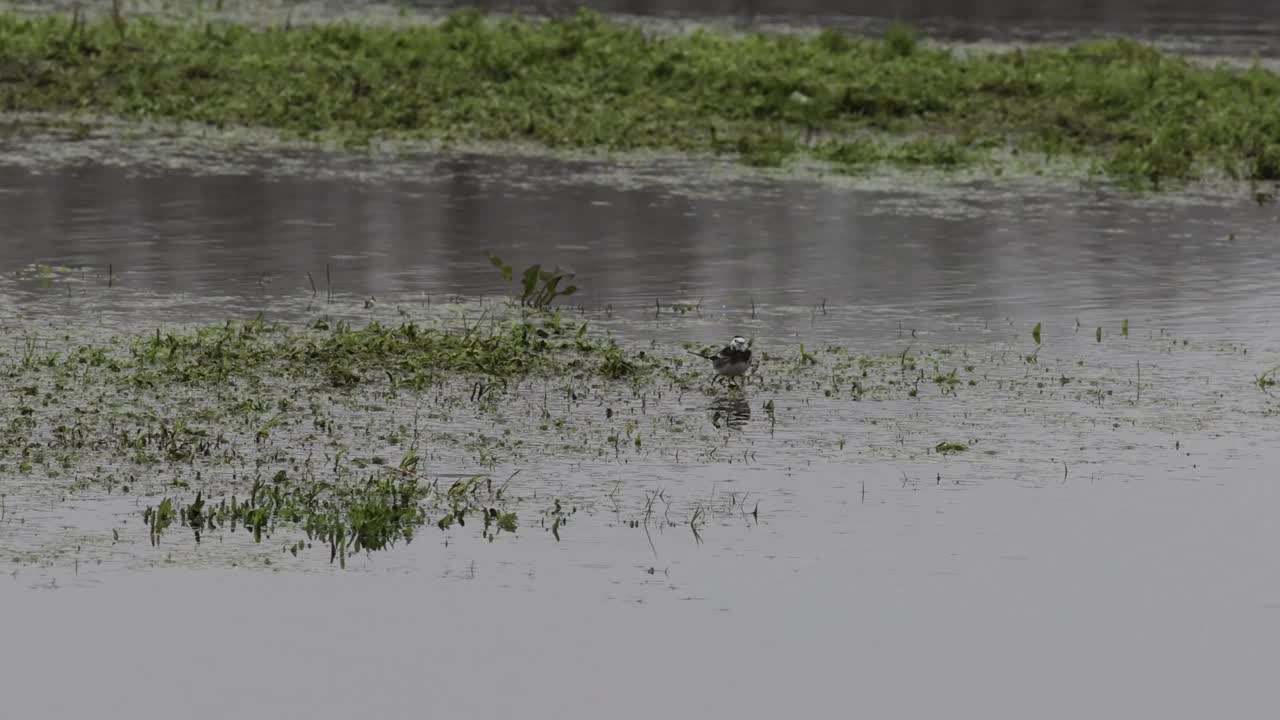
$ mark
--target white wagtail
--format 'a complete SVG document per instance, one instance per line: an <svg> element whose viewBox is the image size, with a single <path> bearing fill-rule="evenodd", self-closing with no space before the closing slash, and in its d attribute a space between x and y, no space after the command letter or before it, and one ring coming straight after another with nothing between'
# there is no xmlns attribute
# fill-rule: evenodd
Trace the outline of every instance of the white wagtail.
<svg viewBox="0 0 1280 720"><path fill-rule="evenodd" d="M694 353L712 362L712 366L717 375L732 378L743 375L749 370L752 353L745 338L741 336L734 336L728 345L714 355L705 355L698 353Z"/></svg>

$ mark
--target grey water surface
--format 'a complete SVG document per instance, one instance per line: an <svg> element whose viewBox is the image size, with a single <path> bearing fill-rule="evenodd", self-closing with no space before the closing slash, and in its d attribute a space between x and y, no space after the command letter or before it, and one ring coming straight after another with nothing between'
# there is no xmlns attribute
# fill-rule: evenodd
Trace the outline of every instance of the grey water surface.
<svg viewBox="0 0 1280 720"><path fill-rule="evenodd" d="M702 424L713 410L739 418L732 428L703 426L741 460L645 458L564 466L551 455L524 468L546 488L620 486L703 498L740 492L759 501L760 519L724 512L694 537L687 527L631 531L601 498L555 541L534 525L498 543L463 532L425 532L414 543L334 569L320 561L242 567L207 539L201 549L178 537L157 549L140 540L134 500L73 496L53 505L8 482L0 549L62 548L46 562L16 563L1 583L0 705L10 717L220 716L241 707L292 718L463 713L544 717L811 717L833 713L896 718L1268 717L1280 700L1269 677L1280 653L1280 573L1275 572L1278 409L1253 380L1280 360L1277 208L1240 198L1132 195L1086 188L984 183L850 187L830 182L724 176L687 166L620 173L601 162L459 156L422 159L412 177L359 181L320 171L341 159L311 158L316 172L279 175L263 165L217 174L82 162L34 170L23 163L0 166L4 323L53 328L100 322L130 327L264 313L270 318L311 317L373 297L375 308L506 292L482 253L572 267L583 289L577 310L608 326L631 348L657 340L715 342L733 332L750 332L764 349L834 343L873 353L948 343L998 367L1013 390L859 404L799 388L779 401L782 422L771 428L758 397L680 401ZM1113 394L1094 401L1057 389L1057 374L1091 374ZM975 450L949 459L927 450L947 438L974 441ZM1025 363L1033 324L1043 323L1044 357ZM111 527L125 528L124 543L108 542Z"/></svg>
<svg viewBox="0 0 1280 720"><path fill-rule="evenodd" d="M755 306L857 308L844 319L854 323L889 312L923 322L935 317L998 318L1014 315L1037 322L1088 322L1153 314L1192 333L1234 325L1267 343L1273 339L1268 320L1276 305L1276 206L1238 197L1155 196L992 181L914 185L905 180L857 190L818 180L781 181L723 176L655 163L646 174L615 172L604 161L508 160L462 155L425 164L412 179L353 183L346 177L277 177L253 168L225 176L78 163L49 172L0 165L1 266L13 271L36 264L63 267L58 279L78 288L112 286L209 301L206 315L220 317L227 303L253 310L276 298L333 291L363 297L442 298L507 292L485 255L492 251L516 264L560 265L577 272L583 289L575 303L634 312L681 301L740 315ZM31 283L14 287L13 302L57 313L57 295ZM109 294L93 302L112 306Z"/></svg>
<svg viewBox="0 0 1280 720"><path fill-rule="evenodd" d="M179 532L152 548L138 517L147 500L74 492L0 475L0 592L0 717L411 717L433 715L560 717L1271 718L1280 702L1272 674L1280 659L1279 405L1256 381L1280 362L1280 210L1242 195L1134 194L1069 182L896 177L867 182L741 175L711 163L500 158L457 153L400 158L393 164L300 151L225 156L171 151L136 153L116 138L50 144L0 135L0 327L8 354L27 338L263 316L284 322L334 315L395 321L396 311L509 292L484 256L572 268L582 289L565 312L610 330L628 350L749 334L766 353L838 345L856 352L902 354L944 346L985 373L981 386L905 399L857 402L802 385L779 395L667 397L665 409L697 429L681 450L569 463L549 451L514 468L535 492L576 496L585 508L556 540L525 516L519 534L488 543L466 529L425 530L411 543L334 568L323 558L272 553L269 566L228 535L196 545ZM1275 57L1280 7L1275 1L911 2L599 0L582 4L613 14L747 27L832 27L877 33L898 19L948 41L1041 42L1123 33L1195 54ZM723 510L726 495L758 502L758 518L739 507L715 513L697 537L681 522L646 533L628 526L638 497L662 490L682 519L693 499ZM265 2L259 5L298 19L448 10L464 3L413 0L409 3ZM464 4L537 14L567 12L580 3L478 2ZM955 457L931 452L943 440L973 444ZM43 13L72 3L6 3ZM129 12L162 12L170 3L137 3ZM777 400L777 427L765 416L764 401ZM1030 330L1040 323L1044 342L1037 354Z"/></svg>
<svg viewBox="0 0 1280 720"><path fill-rule="evenodd" d="M542 2L518 0L484 0L478 3L449 0L410 0L411 8L444 8L475 7L531 13L564 13L583 6L607 13L649 17L731 20L743 26L776 25L833 27L862 32L880 32L892 22L905 22L926 31L930 36L963 41L1027 41L1066 40L1106 34L1122 34L1206 49L1216 41L1215 54L1275 53L1274 39L1280 20L1280 6L1271 0L1236 0L1208 5L1187 0L1095 0L1089 3L1060 0L986 0L978 2L956 2L952 0L896 0L877 2L866 0L697 0L688 3L675 0L546 0Z"/></svg>
<svg viewBox="0 0 1280 720"><path fill-rule="evenodd" d="M410 17L433 19L463 7L540 17L564 17L583 7L615 16L667 24L703 24L745 30L761 29L776 30L831 28L860 33L881 34L894 22L908 23L935 39L963 43L1026 43L1067 42L1102 36L1124 35L1155 43L1164 49L1196 55L1244 58L1254 55L1274 59L1280 52L1275 39L1280 31L1280 5L1273 0L1233 0L1209 4L1187 0L1096 0L1075 3L1068 0L990 0L963 2L947 0L589 0L223 0L123 0L124 15L148 14L185 19L197 13L204 17L267 23L325 22L339 19L396 23ZM114 0L2 0L0 6L27 13L70 12L77 6L102 13L111 12Z"/></svg>

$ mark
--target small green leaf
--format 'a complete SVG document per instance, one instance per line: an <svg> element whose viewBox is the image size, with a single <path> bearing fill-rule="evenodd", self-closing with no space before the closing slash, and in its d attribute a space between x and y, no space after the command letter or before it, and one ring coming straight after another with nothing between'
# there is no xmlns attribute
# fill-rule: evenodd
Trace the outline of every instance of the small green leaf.
<svg viewBox="0 0 1280 720"><path fill-rule="evenodd" d="M540 265L532 265L524 271L522 279L523 295L526 298L530 296L537 284L540 270Z"/></svg>
<svg viewBox="0 0 1280 720"><path fill-rule="evenodd" d="M1121 335L1124 337L1128 337L1129 333L1129 321L1125 318L1122 322L1121 331Z"/></svg>
<svg viewBox="0 0 1280 720"><path fill-rule="evenodd" d="M515 532L517 529L517 515L513 511L499 514L496 524L499 529L508 532Z"/></svg>
<svg viewBox="0 0 1280 720"><path fill-rule="evenodd" d="M1041 324L1037 323L1032 332L1032 337L1034 341L1037 345L1041 344Z"/></svg>

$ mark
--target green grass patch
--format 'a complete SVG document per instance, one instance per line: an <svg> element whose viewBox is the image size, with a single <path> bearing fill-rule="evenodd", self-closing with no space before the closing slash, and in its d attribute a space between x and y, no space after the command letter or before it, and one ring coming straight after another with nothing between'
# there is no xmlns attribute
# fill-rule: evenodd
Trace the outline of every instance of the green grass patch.
<svg viewBox="0 0 1280 720"><path fill-rule="evenodd" d="M120 116L278 129L298 136L359 145L375 139L423 139L466 142L525 142L555 149L655 150L734 155L750 165L773 166L800 157L818 158L851 172L877 164L952 168L992 159L995 150L1081 159L1112 178L1152 186L1213 175L1253 181L1280 181L1280 75L1262 68L1206 67L1123 38L975 56L922 45L911 30L897 26L880 41L826 31L815 36L697 32L663 37L586 12L557 21L498 19L463 11L433 26L371 27L346 24L264 29L225 24L169 24L146 18L87 21L77 18L0 16L0 109L11 111L90 111Z"/></svg>

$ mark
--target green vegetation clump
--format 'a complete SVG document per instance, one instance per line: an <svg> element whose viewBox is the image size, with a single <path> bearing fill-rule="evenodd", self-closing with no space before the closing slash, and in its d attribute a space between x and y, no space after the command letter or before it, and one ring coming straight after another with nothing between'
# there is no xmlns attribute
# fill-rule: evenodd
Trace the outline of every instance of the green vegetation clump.
<svg viewBox="0 0 1280 720"><path fill-rule="evenodd" d="M1280 377L1280 367L1276 367L1270 369L1263 373L1256 379L1256 383L1259 388L1264 391L1268 391L1277 384L1277 377Z"/></svg>
<svg viewBox="0 0 1280 720"><path fill-rule="evenodd" d="M155 334L133 342L126 376L135 386L158 387L170 384L225 382L265 368L286 377L322 379L326 384L338 388L358 385L371 374L413 387L422 388L448 374L474 375L501 381L522 376L546 364L550 350L574 348L589 352L595 346L585 336L585 326L574 326L582 334L567 336L566 329L553 314L546 322L504 322L481 328L486 318L478 318L471 327L460 330L406 323L393 327L374 322L356 329L343 322L315 321L306 332L290 332L258 320L200 327L186 334Z"/></svg>
<svg viewBox="0 0 1280 720"><path fill-rule="evenodd" d="M433 26L367 27L347 24L261 29L225 24L168 24L146 18L93 21L64 17L26 18L0 14L0 109L11 111L92 111L125 117L193 121L218 126L257 126L357 145L379 138L479 142L527 142L550 148L669 151L734 155L753 165L776 165L801 156L823 160L850 172L881 163L949 168L982 161L1004 150L1089 161L1096 171L1121 180L1151 185L1212 175L1252 181L1280 181L1280 75L1262 68L1208 67L1122 38L978 55L923 45L909 28L895 27L880 41L825 31L815 36L697 32L663 37L586 12L554 22L491 18L463 11Z"/></svg>

